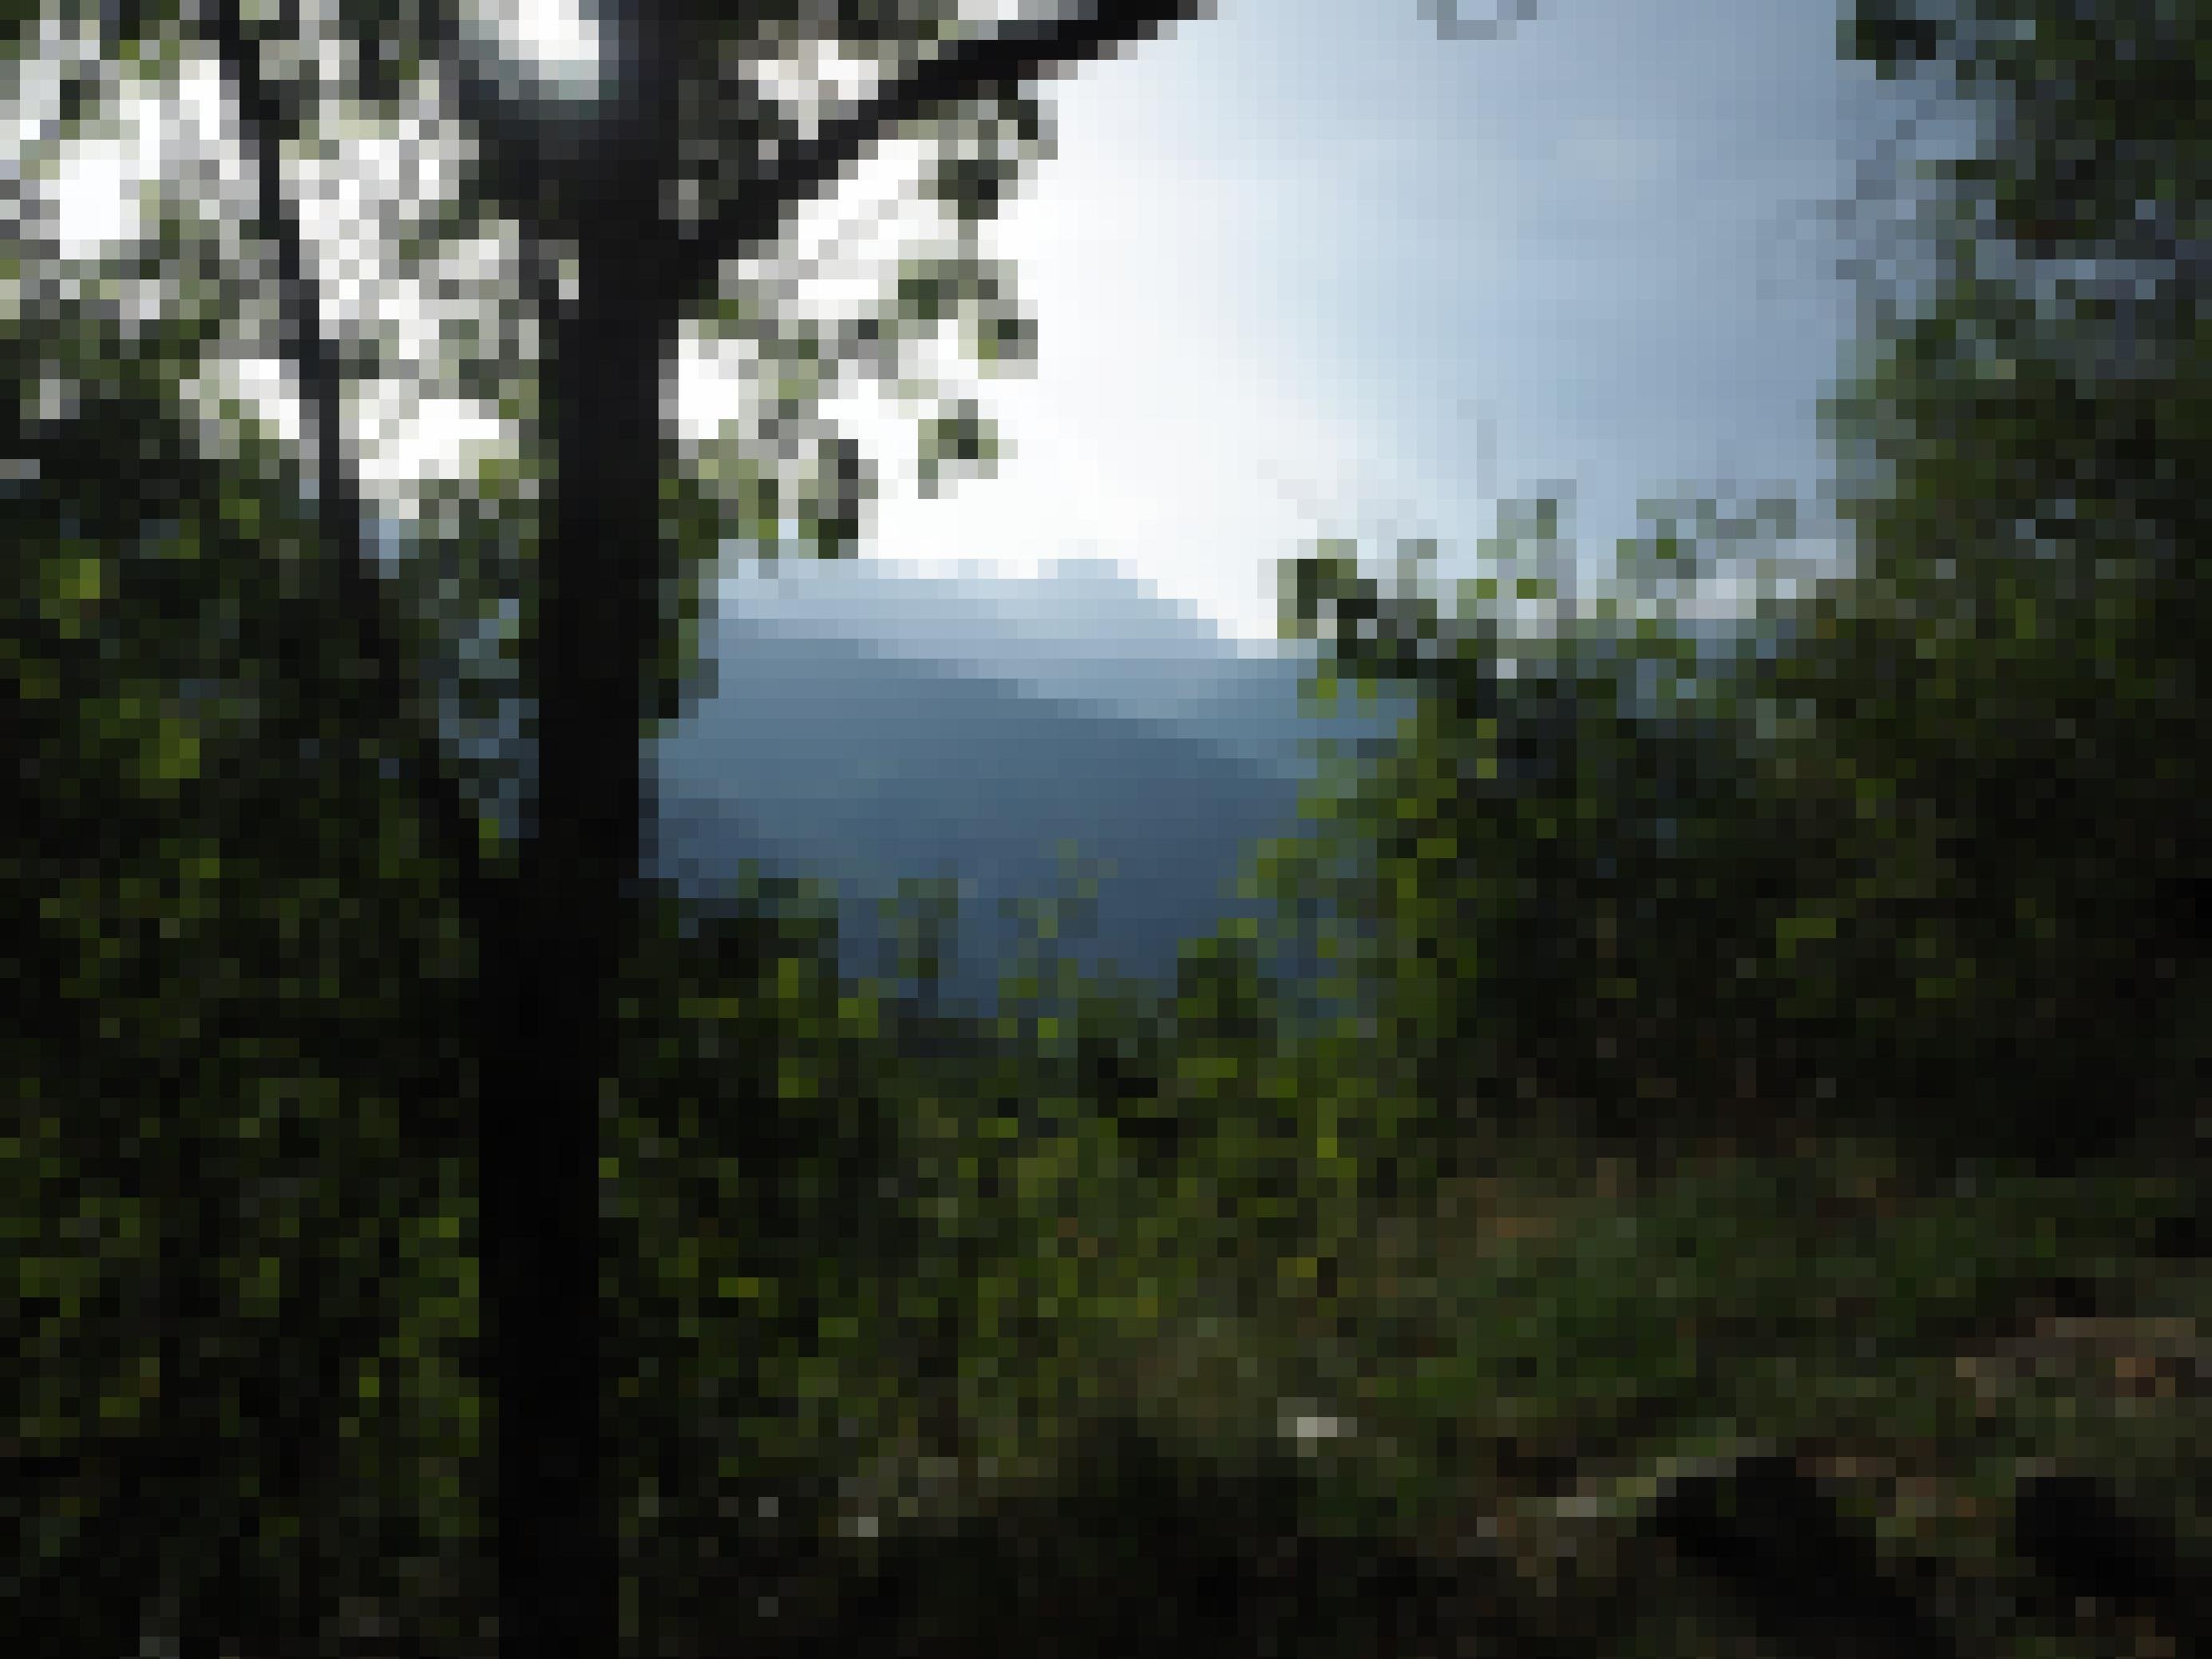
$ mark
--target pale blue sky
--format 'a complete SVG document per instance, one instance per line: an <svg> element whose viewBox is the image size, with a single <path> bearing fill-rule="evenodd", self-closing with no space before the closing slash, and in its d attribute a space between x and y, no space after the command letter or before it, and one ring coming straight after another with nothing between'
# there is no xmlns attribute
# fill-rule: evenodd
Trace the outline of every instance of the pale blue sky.
<svg viewBox="0 0 2212 1659"><path fill-rule="evenodd" d="M1490 531L1487 501L1572 480L1578 538L1597 549L1633 529L1638 496L1723 479L1817 491L1823 468L1816 408L1852 325L1852 295L1832 274L1841 244L1826 204L1852 194L1855 163L1889 127L1894 93L1835 57L1835 0L1551 0L1503 40L1443 40L1417 0L1222 0L1216 16L1083 70L1056 94L1059 152L1006 214L994 246L1015 261L1040 334L1035 377L984 388L1017 450L997 473L929 501L886 473L874 555L893 563L970 561L1015 568L1068 553L1109 557L1243 636L1273 627L1272 564L1319 532L1435 534L1449 551Z"/></svg>
<svg viewBox="0 0 2212 1659"><path fill-rule="evenodd" d="M1059 149L991 234L990 250L1012 261L1039 337L1032 375L979 384L1014 450L996 473L925 501L911 480L912 424L860 399L846 410L883 469L871 556L885 565L1020 570L1068 556L1109 559L1239 637L1265 637L1274 627L1273 565L1322 533L1434 534L1449 558L1488 529L1492 500L1572 482L1578 538L1596 551L1634 528L1637 497L1725 481L1819 491L1818 407L1853 321L1831 212L1893 115L1896 94L1834 57L1837 0L1549 0L1504 40L1442 40L1420 0L1219 0L1216 15L1077 72L1054 92ZM211 64L198 63L175 100L139 108L129 131L76 144L46 183L60 243L88 252L131 228L141 179L221 138L228 124ZM372 490L402 501L410 479L465 471L470 453L501 440L489 411L416 394L400 378L362 391L362 461ZM374 202L427 199L435 152L357 138L330 193L307 192L309 240L363 269L355 228ZM488 243L455 254L464 286L435 307L391 281L332 284L325 307L420 335L430 312L468 301L495 315L501 250ZM249 345L216 374L285 429L295 425L280 364ZM572 0L531 0L530 23L574 58L584 49ZM233 153L202 197L210 212L242 211L245 179ZM744 376L726 374L700 408L748 394ZM825 213L868 207L868 177ZM58 85L25 97L23 121ZM882 280L863 257L850 282ZM890 164L872 186L899 188Z"/></svg>

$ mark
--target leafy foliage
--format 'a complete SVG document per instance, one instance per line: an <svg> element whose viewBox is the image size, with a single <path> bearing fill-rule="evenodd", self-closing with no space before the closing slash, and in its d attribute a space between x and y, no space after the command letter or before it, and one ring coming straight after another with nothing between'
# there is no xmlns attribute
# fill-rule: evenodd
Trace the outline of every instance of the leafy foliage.
<svg viewBox="0 0 2212 1659"><path fill-rule="evenodd" d="M1501 538L1536 550L1466 585L1456 618L1407 570L1390 586L1342 550L1322 549L1293 573L1292 615L1346 678L1413 689L1419 699L1396 744L1327 800L1322 849L1281 855L1272 874L1294 904L1328 908L1360 957L1364 1019L1387 1010L1379 1053L1413 1058L1406 1086L1449 1119L1455 1087L1480 1113L1579 1101L1620 1131L1693 1133L1743 1118L1911 1122L1930 1145L2069 1155L2175 1128L2199 1109L2187 1033L2202 1019L2203 586L2188 554L2201 537L2205 408L2201 240L2170 187L2203 167L2194 125L2160 120L2202 62L2132 9L2023 8L2011 32L1990 6L1951 28L1874 28L1868 46L1908 64L1929 40L1974 40L1942 60L1999 111L1988 152L1947 169L1936 284L1877 339L1832 407L1856 550L1844 572L1776 605L1732 647L1620 613L1553 626L1537 650L1498 642L1515 602L1551 600L1561 570L1541 502ZM1681 585L1747 567L1744 537L1787 529L1773 511L1731 515L1712 502L1621 550L1631 582Z"/></svg>
<svg viewBox="0 0 2212 1659"><path fill-rule="evenodd" d="M1571 611L1554 506L1510 508L1455 607L1429 588L1428 549L1383 580L1338 545L1294 568L1291 622L1327 647L1316 696L1373 696L1401 715L1395 742L1334 757L1304 838L1255 851L1280 927L1191 939L1165 986L1075 971L1084 893L1040 908L996 1017L963 1017L933 994L955 894L917 890L908 955L878 981L844 980L819 896L757 883L704 908L641 893L600 1164L625 1583L642 1652L1044 1646L1076 1607L1090 1635L1219 1649L1223 1583L1285 1650L1729 1652L1752 1638L1653 1558L1650 1516L1680 1473L1778 1444L1833 1469L1897 1549L1942 1565L1997 1653L2118 1650L2112 1616L2043 1611L2008 1516L2026 1462L2143 1471L2162 1514L2201 1534L2203 1447L2188 1408L2207 1303L2203 1265L2170 1259L2203 1195L2190 1141L2206 980L2192 926L2203 851L2199 455L2205 436L2195 125L2171 118L2202 67L2172 9L2038 6L2025 36L1979 5L1968 28L1873 15L1860 38L1904 71L1955 69L2017 100L2010 134L1959 176L1946 280L1880 339L1837 412L1856 477L1856 564L1720 641L1681 621L1700 585L1750 570L1791 530L1780 504L1675 503L1624 550L1612 610ZM0 833L9 1098L0 1159L9 1261L0 1576L42 1652L119 1655L150 1633L210 1652L489 1653L476 1199L455 1042L475 948L391 762L404 737L363 707L297 456L265 430L203 422L179 384L227 327L228 290L180 283L139 324L108 284L201 259L182 216L104 272L9 254L3 741L19 783ZM390 582L426 678L490 720L532 547L520 461L434 501ZM670 491L685 544L837 517L741 456ZM836 334L766 319L759 292L725 299L805 408ZM988 325L986 298L910 269L907 320ZM431 37L415 23L352 64L379 97L412 77ZM891 52L936 27L912 8L846 7L843 21ZM2076 1170L2071 1154L2138 1132L2160 1157ZM2060 246L2105 258L2102 274L2049 269ZM509 799L483 763L487 835ZM947 188L987 207L979 162Z"/></svg>

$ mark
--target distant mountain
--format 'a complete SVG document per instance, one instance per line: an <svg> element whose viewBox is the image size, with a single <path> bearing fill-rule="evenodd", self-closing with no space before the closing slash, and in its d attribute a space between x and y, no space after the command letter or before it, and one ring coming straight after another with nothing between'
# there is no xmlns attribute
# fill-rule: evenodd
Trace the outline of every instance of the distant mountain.
<svg viewBox="0 0 2212 1659"><path fill-rule="evenodd" d="M1232 886L1254 840L1294 830L1305 742L1322 728L1297 708L1305 661L1290 653L1244 652L1110 566L1080 564L1033 580L915 577L854 565L748 577L725 588L725 615L709 631L714 690L658 750L660 863L690 884L732 875L749 858L769 872L815 874L844 896L851 968L877 967L873 901L895 890L899 877L952 876L962 882L963 917L951 988L960 998L984 1002L1022 930L1000 914L1000 902L1057 891L1060 843L1111 868L1098 887L1096 933L1074 954L1152 976L1171 972L1176 943L1240 909ZM1372 713L1334 724L1339 735L1382 726Z"/></svg>
<svg viewBox="0 0 2212 1659"><path fill-rule="evenodd" d="M1108 561L1080 560L1054 564L1037 578L908 574L858 562L747 572L722 590L729 616L798 635L862 641L879 653L1018 684L1047 698L1169 727L1275 770L1310 774L1309 744L1323 728L1300 716L1297 689L1314 666L1311 647L1240 644ZM1338 737L1382 726L1378 718L1328 727Z"/></svg>

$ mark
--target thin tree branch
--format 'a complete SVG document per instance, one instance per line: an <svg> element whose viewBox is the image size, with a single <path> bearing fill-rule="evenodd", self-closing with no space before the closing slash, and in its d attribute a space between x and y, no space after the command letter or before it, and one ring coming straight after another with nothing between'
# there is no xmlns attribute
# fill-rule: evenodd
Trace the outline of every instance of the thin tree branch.
<svg viewBox="0 0 2212 1659"><path fill-rule="evenodd" d="M1015 21L990 33L964 39L921 64L852 114L824 123L813 138L786 144L775 167L748 187L683 247L677 291L689 304L712 283L720 265L779 237L790 209L820 197L844 171L904 123L996 89L1017 88L1155 34L1164 26L1209 15L1211 0L1090 0L1066 17Z"/></svg>
<svg viewBox="0 0 2212 1659"><path fill-rule="evenodd" d="M369 568L364 539L365 502L345 451L342 418L342 382L337 356L323 333L319 290L308 270L298 218L284 192L282 149L292 123L261 72L257 50L246 35L238 0L213 0L207 32L238 104L244 147L256 175L258 233L274 250L289 356L296 375L313 456L319 529L332 556L341 605L372 676L368 689L381 720L401 738L425 828L435 852L453 861L470 915L480 915L489 879L476 819L431 723L421 720L404 652L387 617L384 586Z"/></svg>

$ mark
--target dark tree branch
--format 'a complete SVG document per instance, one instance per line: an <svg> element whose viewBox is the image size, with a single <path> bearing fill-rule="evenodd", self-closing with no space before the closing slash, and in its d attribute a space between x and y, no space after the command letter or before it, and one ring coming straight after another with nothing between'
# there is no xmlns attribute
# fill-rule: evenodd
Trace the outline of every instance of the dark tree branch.
<svg viewBox="0 0 2212 1659"><path fill-rule="evenodd" d="M337 355L324 335L319 289L308 270L298 218L284 192L282 145L295 122L264 76L237 0L218 0L210 9L208 34L238 104L244 147L255 175L257 229L275 252L288 354L298 380L313 453L319 530L330 553L341 607L371 676L367 689L380 721L401 737L427 835L435 853L452 861L470 915L479 915L489 883L476 818L438 738L434 720L422 719L404 654L387 617L384 586L369 568L364 540L364 501L344 447L341 409L342 380ZM311 647L307 641L288 641L293 651Z"/></svg>
<svg viewBox="0 0 2212 1659"><path fill-rule="evenodd" d="M814 137L787 145L774 167L752 182L683 249L678 289L687 304L696 302L725 260L741 258L781 235L791 209L821 197L852 165L905 123L997 90L1014 88L1152 36L1169 23L1196 20L1211 11L1209 0L1091 0L1066 17L1015 22L986 35L967 38L922 63L855 112L824 123Z"/></svg>

